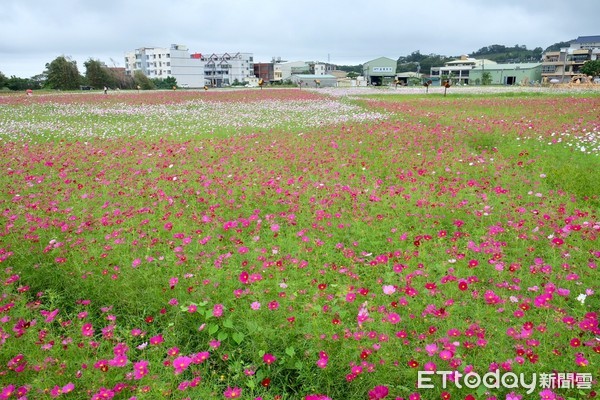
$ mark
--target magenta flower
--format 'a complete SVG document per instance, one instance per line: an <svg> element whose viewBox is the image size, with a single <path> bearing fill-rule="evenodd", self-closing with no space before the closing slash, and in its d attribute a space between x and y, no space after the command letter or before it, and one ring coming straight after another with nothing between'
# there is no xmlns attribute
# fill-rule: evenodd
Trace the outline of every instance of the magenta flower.
<svg viewBox="0 0 600 400"><path fill-rule="evenodd" d="M141 360L141 361L134 363L133 368L134 366L134 379L138 380L143 378L143 377L149 373L148 365L148 361L144 360Z"/></svg>
<svg viewBox="0 0 600 400"><path fill-rule="evenodd" d="M387 314L387 321L391 323L392 324L396 324L400 322L401 320L400 315L392 312Z"/></svg>
<svg viewBox="0 0 600 400"><path fill-rule="evenodd" d="M164 340L163 336L159 334L150 338L149 341L150 345L158 345L164 342Z"/></svg>
<svg viewBox="0 0 600 400"><path fill-rule="evenodd" d="M177 375L180 374L185 371L192 362L192 358L185 356L180 356L173 360L174 373Z"/></svg>
<svg viewBox="0 0 600 400"><path fill-rule="evenodd" d="M83 336L90 337L94 335L94 332L93 327L91 323L86 323L82 325L81 331Z"/></svg>
<svg viewBox="0 0 600 400"><path fill-rule="evenodd" d="M217 317L217 318L222 316L223 315L223 311L224 309L222 304L215 304L213 308L213 316Z"/></svg>
<svg viewBox="0 0 600 400"><path fill-rule="evenodd" d="M263 356L263 362L268 365L269 365L273 364L276 360L276 357L273 355L268 353Z"/></svg>
<svg viewBox="0 0 600 400"><path fill-rule="evenodd" d="M115 356L112 360L109 360L108 364L113 367L123 367L127 365L128 359L126 355L122 354L123 355L119 355Z"/></svg>
<svg viewBox="0 0 600 400"><path fill-rule="evenodd" d="M383 399L388 396L389 390L386 386L379 385L381 386L376 386L368 393L369 399L370 400L376 400Z"/></svg>
<svg viewBox="0 0 600 400"><path fill-rule="evenodd" d="M552 390L548 389L544 389L539 393L540 397L541 400L554 400L556 399L556 395Z"/></svg>
<svg viewBox="0 0 600 400"><path fill-rule="evenodd" d="M59 311L59 309L56 309L52 311L41 310L40 312L45 318L45 322L48 323L52 322L56 317Z"/></svg>
<svg viewBox="0 0 600 400"><path fill-rule="evenodd" d="M203 351L205 352L202 352L195 354L192 355L192 361L194 364L198 364L202 363L209 358L210 354L208 351Z"/></svg>
<svg viewBox="0 0 600 400"><path fill-rule="evenodd" d="M326 368L328 363L328 358L319 358L316 363L316 365L320 368Z"/></svg>
<svg viewBox="0 0 600 400"><path fill-rule="evenodd" d="M240 398L242 393L242 389L237 387L227 387L223 394L225 398L229 398L233 399Z"/></svg>

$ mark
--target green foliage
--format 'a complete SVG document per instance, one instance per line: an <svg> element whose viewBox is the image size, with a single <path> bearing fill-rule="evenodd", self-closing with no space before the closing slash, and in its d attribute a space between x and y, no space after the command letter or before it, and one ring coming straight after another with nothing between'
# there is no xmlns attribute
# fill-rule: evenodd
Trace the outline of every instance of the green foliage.
<svg viewBox="0 0 600 400"><path fill-rule="evenodd" d="M169 89L177 88L177 82L175 77L168 77L166 78L153 78L151 81L154 85L156 89Z"/></svg>
<svg viewBox="0 0 600 400"><path fill-rule="evenodd" d="M156 88L156 87L153 81L149 79L146 75L144 75L142 71L138 70L137 69L134 73L134 77L133 78L136 86L144 90L152 90Z"/></svg>
<svg viewBox="0 0 600 400"><path fill-rule="evenodd" d="M110 87L114 87L116 83L114 78L111 74L109 69L98 60L90 59L84 63L86 70L85 76L89 85L96 89L100 89L106 86Z"/></svg>
<svg viewBox="0 0 600 400"><path fill-rule="evenodd" d="M1 89L8 86L8 79L0 70L0 89Z"/></svg>
<svg viewBox="0 0 600 400"><path fill-rule="evenodd" d="M544 51L545 52L560 51L561 48L570 47L570 45L571 41L568 41L564 42L558 42L546 48Z"/></svg>
<svg viewBox="0 0 600 400"><path fill-rule="evenodd" d="M358 64L360 65L352 65L354 66L349 65L345 65L337 66L337 69L346 72L352 72L356 73L360 75L361 74L363 69L362 64Z"/></svg>
<svg viewBox="0 0 600 400"><path fill-rule="evenodd" d="M600 76L600 60L589 60L584 63L585 64L581 67L580 72L589 76Z"/></svg>
<svg viewBox="0 0 600 400"><path fill-rule="evenodd" d="M442 66L447 62L453 59L453 58L435 54L424 55L418 50L412 53L408 56L402 56L398 58L397 65L397 72L415 72L419 66L421 72L428 73L432 67L438 67Z"/></svg>
<svg viewBox="0 0 600 400"><path fill-rule="evenodd" d="M478 58L483 58L495 61L499 63L508 63L531 62L539 61L542 57L543 50L540 46L532 50L528 50L525 45L514 45L513 48L495 44L482 48L468 55L471 57Z"/></svg>
<svg viewBox="0 0 600 400"><path fill-rule="evenodd" d="M30 89L40 89L41 85L40 81L37 81L32 78L19 78L15 76L11 76L7 81L5 86L11 90L16 91L20 91Z"/></svg>
<svg viewBox="0 0 600 400"><path fill-rule="evenodd" d="M46 72L47 78L46 85L48 88L62 90L78 90L82 79L78 70L76 61L72 60L63 56L59 56L50 63L46 64Z"/></svg>
<svg viewBox="0 0 600 400"><path fill-rule="evenodd" d="M491 72L483 72L482 77L482 85L490 85L492 82Z"/></svg>

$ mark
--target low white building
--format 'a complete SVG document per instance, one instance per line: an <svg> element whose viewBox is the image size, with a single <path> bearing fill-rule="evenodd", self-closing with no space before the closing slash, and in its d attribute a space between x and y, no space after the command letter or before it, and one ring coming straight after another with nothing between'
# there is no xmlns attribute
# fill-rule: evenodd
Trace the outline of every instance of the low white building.
<svg viewBox="0 0 600 400"><path fill-rule="evenodd" d="M485 59L479 59L471 58L463 54L459 59L447 62L443 67L432 67L430 71L430 76L433 81L441 83L446 80L451 80L453 84L463 85L464 84L469 84L469 74L472 69L477 68L483 68L487 65L491 66L497 64L494 61Z"/></svg>
<svg viewBox="0 0 600 400"><path fill-rule="evenodd" d="M297 74L309 74L310 72L309 64L303 61L295 61L293 62L287 62L275 63L274 68L274 81L285 81L291 78L292 75Z"/></svg>

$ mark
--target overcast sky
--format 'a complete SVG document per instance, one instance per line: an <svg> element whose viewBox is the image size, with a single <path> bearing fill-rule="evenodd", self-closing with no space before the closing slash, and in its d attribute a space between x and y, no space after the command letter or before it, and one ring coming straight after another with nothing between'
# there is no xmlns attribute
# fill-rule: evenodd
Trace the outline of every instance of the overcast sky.
<svg viewBox="0 0 600 400"><path fill-rule="evenodd" d="M579 0L573 3L563 0L439 0L417 1L391 0L333 0L309 1L267 0L30 0L0 0L0 71L7 76L29 77L42 73L47 64L62 54L76 61L81 73L85 72L83 62L91 58L100 60L111 66L124 66L124 53L143 47L168 47L172 44L184 44L193 52L207 53L242 52L253 53L255 62L267 62L276 57L291 61L327 61L341 65L356 65L383 56L395 59L415 51L451 56L470 53L489 45L525 45L529 49L548 46L582 36L600 35L600 0Z"/></svg>

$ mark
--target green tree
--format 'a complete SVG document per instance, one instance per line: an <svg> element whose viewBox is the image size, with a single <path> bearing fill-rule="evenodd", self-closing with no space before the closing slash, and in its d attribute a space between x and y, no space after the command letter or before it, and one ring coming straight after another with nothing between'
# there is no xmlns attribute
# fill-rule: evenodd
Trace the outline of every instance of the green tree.
<svg viewBox="0 0 600 400"><path fill-rule="evenodd" d="M570 46L571 41L566 41L568 42L558 42L548 47L543 51L546 52L550 52L559 51L563 48L571 47Z"/></svg>
<svg viewBox="0 0 600 400"><path fill-rule="evenodd" d="M154 83L140 70L136 70L134 73L134 79L135 85L141 89L146 90L152 90L156 88Z"/></svg>
<svg viewBox="0 0 600 400"><path fill-rule="evenodd" d="M91 58L84 63L86 70L85 76L87 80L88 85L92 86L93 88L100 89L105 86L112 87L116 86L114 78L107 67L102 63L98 60L95 60Z"/></svg>
<svg viewBox="0 0 600 400"><path fill-rule="evenodd" d="M59 56L50 63L46 64L46 72L47 79L46 84L49 88L61 90L71 90L78 89L82 78L79 73L76 61L69 59L64 56Z"/></svg>
<svg viewBox="0 0 600 400"><path fill-rule="evenodd" d="M151 81L154 85L156 89L172 89L173 87L177 87L177 82L175 77L167 77L165 78L155 78L151 79ZM142 86L141 83L140 86Z"/></svg>
<svg viewBox="0 0 600 400"><path fill-rule="evenodd" d="M486 71L482 73L482 81L481 79L482 85L490 85L492 82L492 78L491 73Z"/></svg>
<svg viewBox="0 0 600 400"><path fill-rule="evenodd" d="M587 60L580 69L580 73L582 73L586 75L595 77L596 76L600 76L600 60Z"/></svg>
<svg viewBox="0 0 600 400"><path fill-rule="evenodd" d="M362 64L357 64L359 65L338 65L337 64L336 69L339 70L346 72L355 72L359 74L359 76L362 72L363 68Z"/></svg>
<svg viewBox="0 0 600 400"><path fill-rule="evenodd" d="M7 82L6 86L11 90L16 91L20 91L30 89L40 89L41 87L40 83L36 81L32 78L26 79L28 78L19 78L13 75Z"/></svg>
<svg viewBox="0 0 600 400"><path fill-rule="evenodd" d="M5 87L7 87L8 83L8 79L0 70L0 90Z"/></svg>

